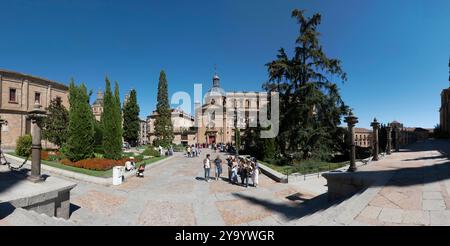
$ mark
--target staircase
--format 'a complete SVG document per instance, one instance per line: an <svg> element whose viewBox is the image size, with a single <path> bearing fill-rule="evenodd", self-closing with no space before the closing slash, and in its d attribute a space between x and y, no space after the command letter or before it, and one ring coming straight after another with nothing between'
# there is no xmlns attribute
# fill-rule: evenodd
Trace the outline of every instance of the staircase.
<svg viewBox="0 0 450 246"><path fill-rule="evenodd" d="M16 208L11 214L4 218L9 225L16 226L76 226L73 222L60 218L54 217L50 217L44 214L40 214L36 212L31 210L27 210L20 208Z"/></svg>

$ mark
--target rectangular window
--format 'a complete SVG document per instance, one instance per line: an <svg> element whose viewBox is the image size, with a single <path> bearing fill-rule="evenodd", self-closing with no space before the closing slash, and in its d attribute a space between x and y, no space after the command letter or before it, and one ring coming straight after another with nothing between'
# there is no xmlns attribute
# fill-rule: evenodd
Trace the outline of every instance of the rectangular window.
<svg viewBox="0 0 450 246"><path fill-rule="evenodd" d="M15 102L17 102L16 99L17 99L16 96L16 89L14 88L10 88L9 93L9 102L17 103Z"/></svg>
<svg viewBox="0 0 450 246"><path fill-rule="evenodd" d="M35 92L35 97L34 102L40 104L41 100L40 101L41 95L41 93L37 92Z"/></svg>

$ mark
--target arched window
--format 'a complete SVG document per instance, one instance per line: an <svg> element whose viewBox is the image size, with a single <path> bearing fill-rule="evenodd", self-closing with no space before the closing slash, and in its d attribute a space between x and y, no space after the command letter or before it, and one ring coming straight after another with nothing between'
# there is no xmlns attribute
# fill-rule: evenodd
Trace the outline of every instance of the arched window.
<svg viewBox="0 0 450 246"><path fill-rule="evenodd" d="M250 100L246 100L246 108L250 108Z"/></svg>

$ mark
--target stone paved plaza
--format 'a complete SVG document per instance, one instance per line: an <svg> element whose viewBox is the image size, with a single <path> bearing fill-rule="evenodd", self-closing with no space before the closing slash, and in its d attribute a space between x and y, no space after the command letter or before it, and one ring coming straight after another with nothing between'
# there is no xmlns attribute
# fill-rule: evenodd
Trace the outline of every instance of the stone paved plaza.
<svg viewBox="0 0 450 246"><path fill-rule="evenodd" d="M384 177L385 181L382 185L373 186L358 194L340 203L329 203L325 193L326 189L324 178L317 178L285 184L277 183L261 174L259 188L232 185L224 180L206 182L202 179L203 173L201 160L208 151L204 151L200 158L187 158L179 154L165 163L146 171L146 178L130 178L120 186L105 186L77 181L78 185L71 193L72 215L68 224L75 225L261 225L450 225L450 166L446 153L450 153L449 141L431 140L425 142L413 144L410 148L359 168L358 172L373 172L374 176ZM3 219L0 224L7 225L20 225L25 223L22 218L13 214Z"/></svg>

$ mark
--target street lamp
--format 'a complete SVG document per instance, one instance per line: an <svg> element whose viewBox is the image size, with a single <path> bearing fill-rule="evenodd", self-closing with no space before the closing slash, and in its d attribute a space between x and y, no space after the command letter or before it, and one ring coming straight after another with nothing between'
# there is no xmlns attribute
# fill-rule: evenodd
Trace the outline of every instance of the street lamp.
<svg viewBox="0 0 450 246"><path fill-rule="evenodd" d="M356 157L355 149L354 130L354 126L358 123L358 119L357 117L353 115L352 111L350 111L349 115L346 117L344 122L346 122L348 126L348 130L350 135L350 144L349 142L350 150L350 166L348 170L348 172L355 172L357 168L356 167L355 161Z"/></svg>
<svg viewBox="0 0 450 246"><path fill-rule="evenodd" d="M42 121L45 116L46 118L46 111L41 109L41 105L36 101L32 110L29 111L27 117L31 120L32 126L32 157L31 174L29 180L36 183L44 181L41 175L41 148L42 150L41 141L41 133Z"/></svg>

